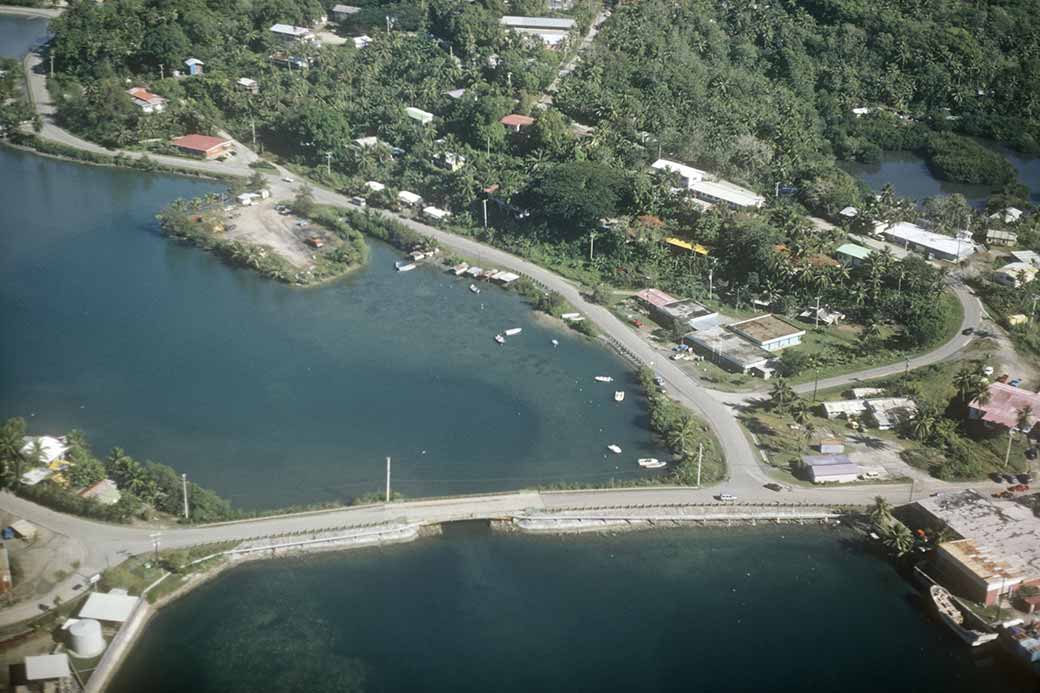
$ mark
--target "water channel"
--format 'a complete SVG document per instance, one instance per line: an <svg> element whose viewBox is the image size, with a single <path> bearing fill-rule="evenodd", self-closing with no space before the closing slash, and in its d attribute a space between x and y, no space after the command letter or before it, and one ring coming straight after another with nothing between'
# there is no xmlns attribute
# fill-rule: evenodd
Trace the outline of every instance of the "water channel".
<svg viewBox="0 0 1040 693"><path fill-rule="evenodd" d="M866 555L834 533L816 528L666 530L609 537L503 537L465 531L408 545L246 565L201 588L155 618L111 688L112 693L246 692L264 690L324 692L365 691L497 692L556 691L792 691L806 689L860 693L883 691L943 691L947 693L1034 691L1031 683L1005 662L975 654L924 611L918 596L888 563Z"/></svg>

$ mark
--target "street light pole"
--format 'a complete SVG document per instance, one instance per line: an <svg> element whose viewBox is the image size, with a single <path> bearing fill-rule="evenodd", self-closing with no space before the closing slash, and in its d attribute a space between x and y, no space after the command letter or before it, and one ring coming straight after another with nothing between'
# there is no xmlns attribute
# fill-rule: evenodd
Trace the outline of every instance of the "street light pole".
<svg viewBox="0 0 1040 693"><path fill-rule="evenodd" d="M187 477L186 473L182 473L183 502L184 508L184 516L186 520L189 518L189 510L187 490Z"/></svg>
<svg viewBox="0 0 1040 693"><path fill-rule="evenodd" d="M327 163L327 173L331 178L331 164L332 152L330 151L326 153Z"/></svg>
<svg viewBox="0 0 1040 693"><path fill-rule="evenodd" d="M390 502L391 489L390 483L391 475L391 458L387 456L386 461L386 483L385 502L388 503Z"/></svg>
<svg viewBox="0 0 1040 693"><path fill-rule="evenodd" d="M816 296L815 324L814 329L818 330L819 322L820 296Z"/></svg>
<svg viewBox="0 0 1040 693"><path fill-rule="evenodd" d="M696 486L699 488L701 485L701 473L703 454L703 443L699 443L698 456L697 479Z"/></svg>
<svg viewBox="0 0 1040 693"><path fill-rule="evenodd" d="M590 232L590 251L589 255L590 259L590 263L593 262L594 249L595 231Z"/></svg>

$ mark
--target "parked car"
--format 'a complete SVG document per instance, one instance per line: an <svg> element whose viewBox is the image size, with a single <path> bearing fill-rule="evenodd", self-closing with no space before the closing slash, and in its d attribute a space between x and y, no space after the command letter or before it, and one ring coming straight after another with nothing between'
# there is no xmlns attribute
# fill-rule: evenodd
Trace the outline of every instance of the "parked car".
<svg viewBox="0 0 1040 693"><path fill-rule="evenodd" d="M1033 479L1032 474L1027 472L1023 473L1017 475L1017 480L1022 484L1030 484Z"/></svg>
<svg viewBox="0 0 1040 693"><path fill-rule="evenodd" d="M1022 379L1020 378L1016 378L1009 381L1008 384L1013 387L1018 387L1022 384Z"/></svg>
<svg viewBox="0 0 1040 693"><path fill-rule="evenodd" d="M783 487L780 483L771 482L764 485L767 489L779 492L783 490Z"/></svg>
<svg viewBox="0 0 1040 693"><path fill-rule="evenodd" d="M993 375L995 369L991 366L987 366L983 368L983 374L988 377Z"/></svg>
<svg viewBox="0 0 1040 693"><path fill-rule="evenodd" d="M738 500L735 495L727 493L719 493L716 497L719 501L726 502L730 502Z"/></svg>
<svg viewBox="0 0 1040 693"><path fill-rule="evenodd" d="M973 327L967 327L969 328L965 328L962 332L963 335L972 335L975 331Z"/></svg>
<svg viewBox="0 0 1040 693"><path fill-rule="evenodd" d="M1036 460L1038 456L1037 448L1031 447L1026 449L1025 453L1025 457L1030 460Z"/></svg>
<svg viewBox="0 0 1040 693"><path fill-rule="evenodd" d="M361 207L367 207L367 202L365 198L360 196L353 196L350 201L356 206Z"/></svg>
<svg viewBox="0 0 1040 693"><path fill-rule="evenodd" d="M1009 474L1003 474L1002 477L1005 482L1011 484L1017 483L1017 481L1013 475Z"/></svg>
<svg viewBox="0 0 1040 693"><path fill-rule="evenodd" d="M1004 480L1003 475L997 472L993 472L988 475L994 482L998 483L1002 483Z"/></svg>

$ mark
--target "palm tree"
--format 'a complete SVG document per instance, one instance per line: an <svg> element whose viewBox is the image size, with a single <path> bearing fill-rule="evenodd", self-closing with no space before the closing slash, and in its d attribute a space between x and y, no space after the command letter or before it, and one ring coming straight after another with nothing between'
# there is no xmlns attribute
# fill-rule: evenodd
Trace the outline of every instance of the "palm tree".
<svg viewBox="0 0 1040 693"><path fill-rule="evenodd" d="M698 435L698 431L692 420L688 417L683 417L679 423L669 431L668 437L668 441L671 446L679 451L684 459L689 456L689 452L697 441Z"/></svg>
<svg viewBox="0 0 1040 693"><path fill-rule="evenodd" d="M980 397L983 392L987 392L987 387L984 377L977 364L975 365L966 365L960 369L954 377L953 382L964 405Z"/></svg>
<svg viewBox="0 0 1040 693"><path fill-rule="evenodd" d="M770 402L771 408L779 413L784 413L797 396L791 387L781 375L775 382L770 394Z"/></svg>
<svg viewBox="0 0 1040 693"><path fill-rule="evenodd" d="M888 527L883 538L884 544L899 557L904 556L912 550L915 540L914 536L910 529L900 522L893 521Z"/></svg>
<svg viewBox="0 0 1040 693"><path fill-rule="evenodd" d="M1013 435L1016 430L1023 433L1028 433L1034 425L1032 407L1028 405L1017 412L1016 427L1009 427L1007 446L1003 468L1007 467L1009 460Z"/></svg>
<svg viewBox="0 0 1040 693"><path fill-rule="evenodd" d="M922 441L928 441L935 433L938 420L934 413L930 407L921 407L917 417L911 422L911 432L915 439Z"/></svg>
<svg viewBox="0 0 1040 693"><path fill-rule="evenodd" d="M0 464L2 464L2 481L4 486L11 486L20 480L22 465L24 461L24 456L22 451L26 429L26 424L23 418L10 418L0 428Z"/></svg>
<svg viewBox="0 0 1040 693"><path fill-rule="evenodd" d="M883 496L876 496L874 507L870 510L869 515L872 522L878 527L883 527L888 525L893 519L892 512L892 506Z"/></svg>

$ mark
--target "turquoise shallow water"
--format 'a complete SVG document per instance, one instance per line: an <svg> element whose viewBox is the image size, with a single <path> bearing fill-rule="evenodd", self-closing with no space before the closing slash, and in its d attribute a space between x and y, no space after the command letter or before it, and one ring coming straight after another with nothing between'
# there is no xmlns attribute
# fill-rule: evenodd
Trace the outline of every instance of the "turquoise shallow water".
<svg viewBox="0 0 1040 693"><path fill-rule="evenodd" d="M153 215L171 200L216 189L213 183L60 162L0 149L0 208L6 211L0 242L0 313L13 328L0 343L0 416L25 415L36 433L83 429L101 452L119 444L132 455L169 464L244 506L269 506L347 498L382 487L385 455L394 458L394 487L409 497L505 489L557 482L597 482L638 476L637 457L664 455L648 428L634 378L617 357L597 345L542 323L519 297L489 286L478 297L466 289L467 283L430 266L406 274L393 271L396 250L374 242L370 265L340 282L314 289L291 288L227 266L209 254L162 239ZM593 375L612 374L630 395L621 405L613 401L614 386L593 382ZM515 325L524 331L500 348L491 339L496 333ZM617 442L626 453L616 457L605 449Z"/></svg>
<svg viewBox="0 0 1040 693"><path fill-rule="evenodd" d="M803 528L682 530L603 537L495 537L469 530L408 545L246 565L205 586L156 616L110 690L114 693L155 692L320 691L792 691L998 693L1035 690L1028 681L977 658L941 626L919 610L916 596L887 563L863 555L827 531Z"/></svg>

